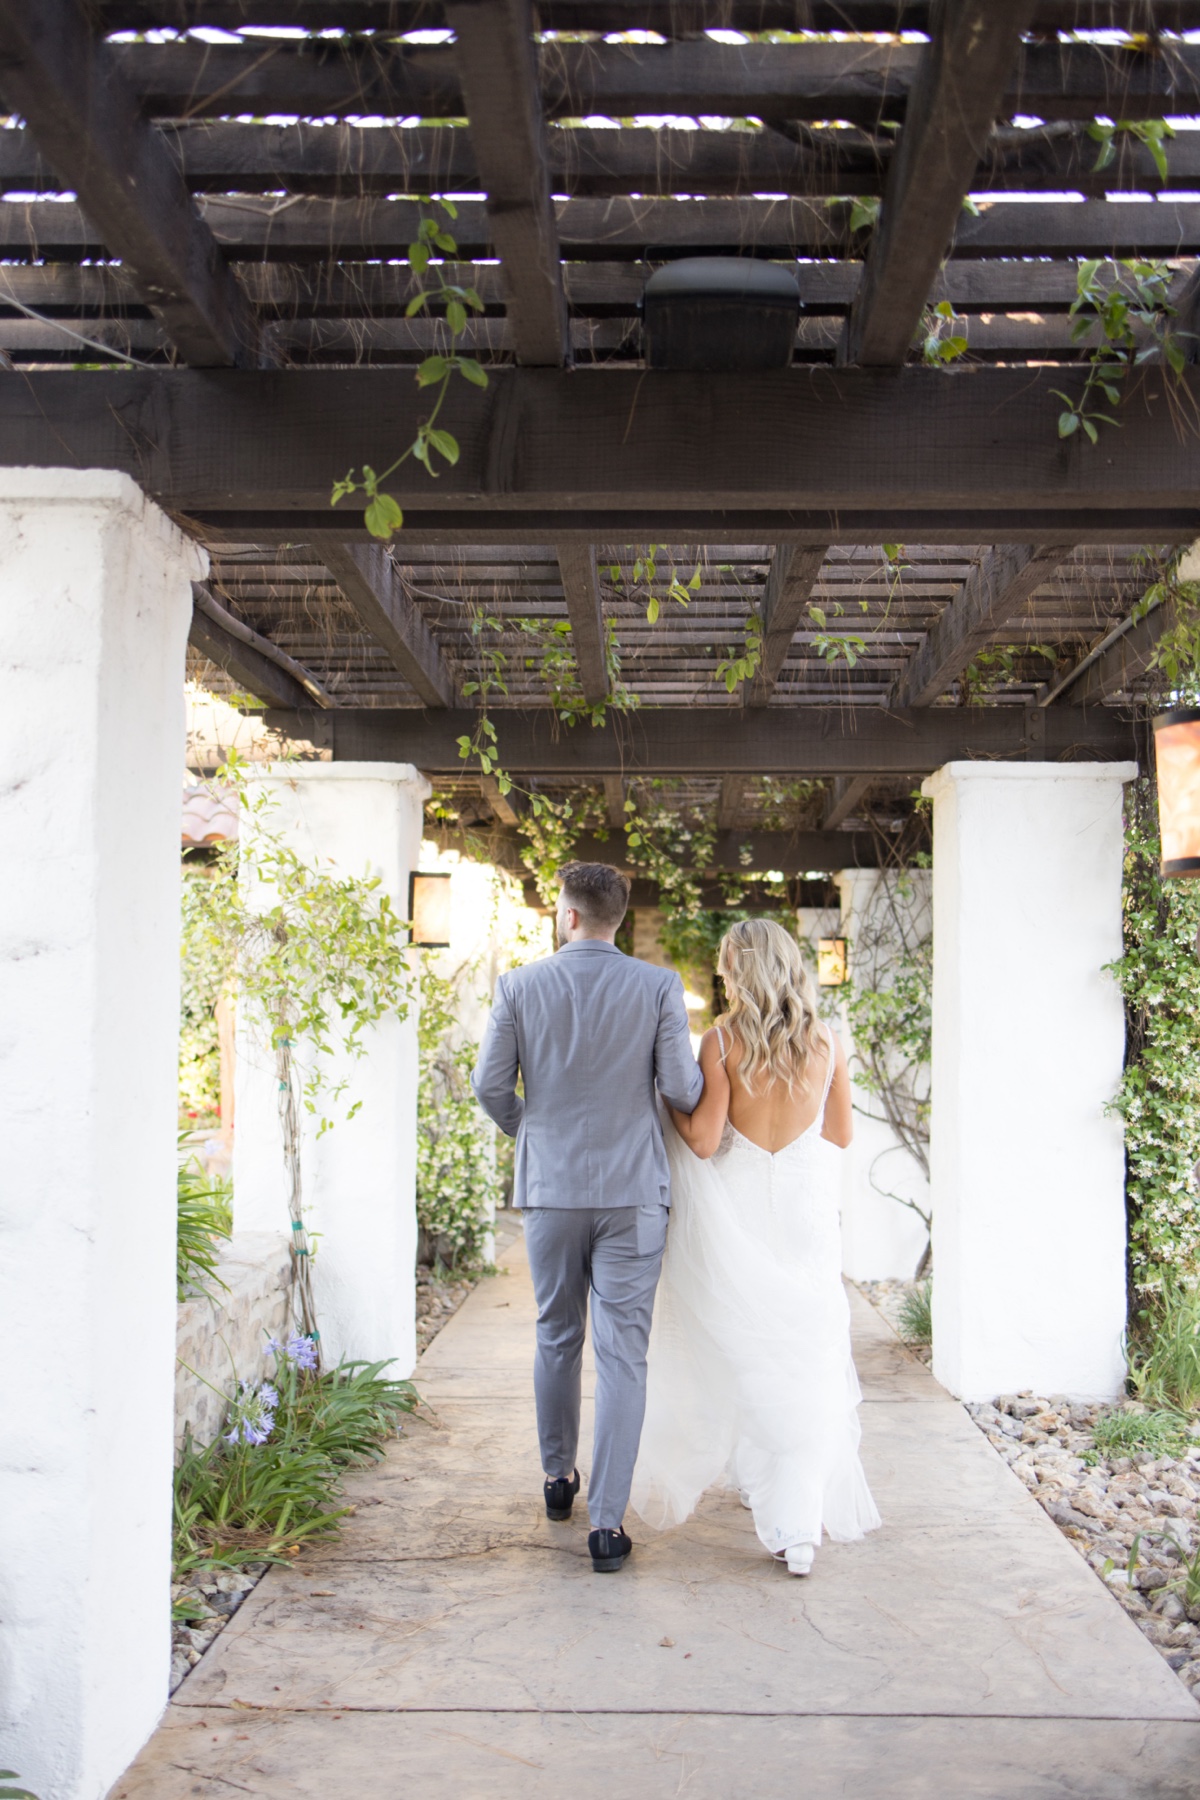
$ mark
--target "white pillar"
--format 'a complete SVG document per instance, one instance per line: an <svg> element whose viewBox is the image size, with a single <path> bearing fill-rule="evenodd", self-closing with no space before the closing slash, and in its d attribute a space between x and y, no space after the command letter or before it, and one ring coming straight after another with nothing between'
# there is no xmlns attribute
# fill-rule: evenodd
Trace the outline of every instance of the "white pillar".
<svg viewBox="0 0 1200 1800"><path fill-rule="evenodd" d="M1121 954L1122 786L1136 775L1135 764L953 763L939 770L923 787L934 800L934 989L932 1154L934 1373L952 1393L978 1401L1021 1388L1091 1400L1118 1394L1125 1374L1120 1342L1125 1321L1125 1227L1122 1125L1106 1111L1121 1077L1124 1034L1121 995L1104 966Z"/></svg>
<svg viewBox="0 0 1200 1800"><path fill-rule="evenodd" d="M303 1119L302 1172L307 1227L316 1237L314 1281L323 1352L330 1364L344 1358L394 1359L393 1375L408 1376L415 1363L417 992L415 958L412 1003L407 1019L388 1016L367 1032L363 1057L330 1059L332 1081L347 1077L347 1098L329 1108L337 1124L319 1137L312 1117ZM274 803L263 816L265 826L306 859L342 876L377 876L399 917L408 917L410 871L418 865L427 782L410 764L311 762L254 774L253 786L268 791ZM273 1058L245 1018L239 1018L234 1176L235 1229L277 1232L289 1228ZM253 867L253 828L245 845L246 867ZM345 1118L346 1106L361 1101L355 1118Z"/></svg>
<svg viewBox="0 0 1200 1800"><path fill-rule="evenodd" d="M929 1184L925 1173L884 1116L881 1100L854 1081L854 1139L842 1156L841 1215L844 1272L852 1281L911 1279L926 1248L927 1236L921 1216L904 1202L912 1201L929 1215ZM847 869L835 875L841 906L840 930L849 942L849 981L886 983L896 960L889 949L888 904L882 885L886 878L879 870ZM906 871L908 893L889 895L907 928L919 935L929 928L930 878L926 870ZM849 1017L843 1005L838 1025L853 1077L861 1072Z"/></svg>
<svg viewBox="0 0 1200 1800"><path fill-rule="evenodd" d="M205 574L206 559L124 475L109 471L8 469L0 472L0 995L0 1095L5 1172L0 1187L0 1303L5 1345L0 1425L0 1763L49 1800L99 1800L151 1732L167 1698L175 1318L174 1223L183 687L192 580Z"/></svg>

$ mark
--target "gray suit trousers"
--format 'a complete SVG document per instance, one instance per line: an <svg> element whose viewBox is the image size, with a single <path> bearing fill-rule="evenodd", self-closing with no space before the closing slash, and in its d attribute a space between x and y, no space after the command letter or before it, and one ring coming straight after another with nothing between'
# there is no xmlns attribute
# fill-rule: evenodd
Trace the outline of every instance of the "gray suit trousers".
<svg viewBox="0 0 1200 1800"><path fill-rule="evenodd" d="M647 1346L669 1215L665 1205L618 1208L524 1208L525 1238L538 1308L535 1366L535 1393L542 1464L548 1477L570 1476L576 1465L580 1424L581 1368L589 1293L596 1376L594 1447L588 1486L588 1511L592 1528L614 1528L623 1523L645 1410Z"/></svg>

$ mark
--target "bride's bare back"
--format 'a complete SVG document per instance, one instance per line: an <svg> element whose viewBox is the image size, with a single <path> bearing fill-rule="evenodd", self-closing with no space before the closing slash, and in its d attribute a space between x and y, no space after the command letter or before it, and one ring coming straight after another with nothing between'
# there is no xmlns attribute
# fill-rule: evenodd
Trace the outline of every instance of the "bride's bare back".
<svg viewBox="0 0 1200 1800"><path fill-rule="evenodd" d="M826 1105L822 1137L844 1148L852 1139L852 1101L845 1052L832 1032L810 1058L804 1088L790 1089L785 1081L762 1076L755 1091L748 1090L737 1075L743 1049L734 1034L714 1028L703 1034L699 1061L706 1082L701 1099L691 1116L671 1111L677 1130L697 1156L709 1158L718 1148L727 1118L741 1136L774 1155L810 1129L819 1114L828 1068L829 1042L833 1042L834 1070Z"/></svg>

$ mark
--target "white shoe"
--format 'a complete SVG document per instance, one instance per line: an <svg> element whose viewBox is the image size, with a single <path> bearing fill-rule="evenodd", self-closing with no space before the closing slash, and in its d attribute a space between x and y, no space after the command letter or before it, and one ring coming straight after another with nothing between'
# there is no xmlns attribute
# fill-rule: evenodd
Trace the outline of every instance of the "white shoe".
<svg viewBox="0 0 1200 1800"><path fill-rule="evenodd" d="M738 1489L738 1495L741 1506L748 1510L752 1510L752 1503L748 1491L744 1489Z"/></svg>
<svg viewBox="0 0 1200 1800"><path fill-rule="evenodd" d="M806 1576L812 1571L815 1557L815 1546L811 1543L801 1543L787 1548L785 1554L787 1567L790 1574L797 1576Z"/></svg>

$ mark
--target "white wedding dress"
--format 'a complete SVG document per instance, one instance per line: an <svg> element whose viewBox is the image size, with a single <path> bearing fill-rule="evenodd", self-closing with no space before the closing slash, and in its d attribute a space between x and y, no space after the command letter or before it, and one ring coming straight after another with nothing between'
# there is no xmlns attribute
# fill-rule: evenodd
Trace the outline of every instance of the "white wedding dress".
<svg viewBox="0 0 1200 1800"><path fill-rule="evenodd" d="M749 1501L760 1541L775 1555L794 1545L856 1539L881 1524L859 1460L858 1383L851 1356L848 1301L842 1283L837 1181L839 1151L820 1135L834 1062L831 1052L820 1109L810 1128L777 1153L766 1152L727 1123L716 1155L703 1162L683 1143L665 1112L663 1125L671 1171L671 1219L649 1350L646 1416L630 1499L641 1518L656 1530L683 1523L710 1485L738 1488Z"/></svg>

